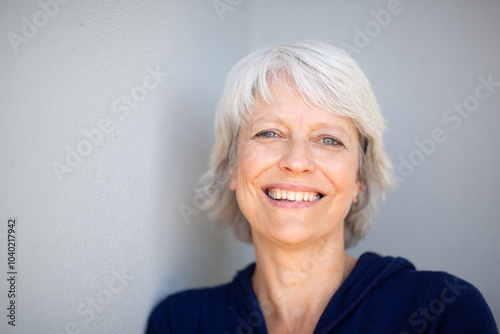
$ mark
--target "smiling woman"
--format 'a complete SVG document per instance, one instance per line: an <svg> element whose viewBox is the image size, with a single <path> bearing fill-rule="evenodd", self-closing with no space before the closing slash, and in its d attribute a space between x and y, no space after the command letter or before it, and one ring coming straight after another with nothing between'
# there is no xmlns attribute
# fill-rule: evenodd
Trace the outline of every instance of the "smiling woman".
<svg viewBox="0 0 500 334"><path fill-rule="evenodd" d="M157 306L151 315L147 333L421 333L498 333L492 314L479 291L467 282L445 273L419 271L407 260L365 253L358 260L349 256L344 249L356 244L365 234L375 205L375 193L383 194L392 183L391 168L385 153L382 140L384 121L369 83L353 59L342 51L321 42L301 41L281 45L252 54L238 63L229 74L216 117L216 141L212 153L210 171L202 178L206 192L212 195L206 204L214 219L222 226L233 225L237 238L255 245L256 262L238 273L233 282L217 287L185 291L170 296Z"/></svg>

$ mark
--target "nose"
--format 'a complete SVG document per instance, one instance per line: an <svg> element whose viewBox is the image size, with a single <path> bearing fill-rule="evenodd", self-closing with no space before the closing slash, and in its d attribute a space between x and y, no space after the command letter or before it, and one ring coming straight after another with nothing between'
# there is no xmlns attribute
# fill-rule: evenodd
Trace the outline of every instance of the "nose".
<svg viewBox="0 0 500 334"><path fill-rule="evenodd" d="M279 163L280 169L295 173L313 172L315 169L315 162L314 162L311 150L307 142L303 141L295 140L291 140L284 148L284 154Z"/></svg>

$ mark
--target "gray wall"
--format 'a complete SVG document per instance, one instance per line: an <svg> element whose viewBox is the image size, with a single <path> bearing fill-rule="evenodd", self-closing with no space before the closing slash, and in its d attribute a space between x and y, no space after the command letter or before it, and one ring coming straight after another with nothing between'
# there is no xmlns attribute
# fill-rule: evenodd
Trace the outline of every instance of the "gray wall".
<svg viewBox="0 0 500 334"><path fill-rule="evenodd" d="M420 269L445 270L474 283L482 292L500 322L499 196L500 86L482 87L484 80L500 81L499 1L402 1L394 8L386 1L261 1L255 0L185 1L40 1L51 5L44 10L37 1L1 1L0 7L0 265L3 278L7 273L7 219L17 217L16 329L7 326L5 314L8 297L1 292L1 333L141 333L151 308L166 295L182 288L218 284L229 280L237 270L253 260L253 248L236 242L229 231L216 231L197 208L199 197L193 190L197 177L204 171L213 139L213 112L227 71L236 61L254 49L301 38L320 39L349 49L369 78L389 123L385 142L400 179L398 189L390 193L368 237L350 252L356 257L366 250L407 257ZM376 19L376 13L392 10L392 16ZM218 13L213 4L227 4L227 11ZM462 114L452 111L465 104ZM7 280L0 279L2 292Z"/></svg>

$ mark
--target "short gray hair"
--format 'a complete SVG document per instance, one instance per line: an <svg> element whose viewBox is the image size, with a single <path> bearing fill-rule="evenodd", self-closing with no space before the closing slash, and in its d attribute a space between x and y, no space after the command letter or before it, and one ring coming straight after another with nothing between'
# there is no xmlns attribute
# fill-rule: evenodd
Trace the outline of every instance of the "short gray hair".
<svg viewBox="0 0 500 334"><path fill-rule="evenodd" d="M326 43L315 41L298 41L279 45L250 54L235 65L229 72L217 110L215 128L216 141L211 152L210 168L200 180L200 191L207 197L203 207L209 210L211 216L219 227L233 226L236 236L244 242L252 242L250 225L239 209L235 193L228 188L236 162L236 150L240 126L260 100L268 103L272 97L271 90L273 83L294 89L311 107L332 112L337 115L349 118L357 129L360 140L358 180L363 186L357 202L352 204L351 208L344 221L344 242L346 248L353 246L365 235L370 225L370 219L376 206L373 194L380 193L383 198L387 188L393 185L392 167L385 153L382 137L385 127L384 121L369 82L355 61L345 52Z"/></svg>

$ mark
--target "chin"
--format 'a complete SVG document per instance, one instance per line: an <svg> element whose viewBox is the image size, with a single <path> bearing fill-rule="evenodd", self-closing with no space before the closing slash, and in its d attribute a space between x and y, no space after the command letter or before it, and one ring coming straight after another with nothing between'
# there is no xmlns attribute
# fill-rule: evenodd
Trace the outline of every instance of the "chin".
<svg viewBox="0 0 500 334"><path fill-rule="evenodd" d="M312 229L312 226L308 223L307 225L301 222L289 222L285 223L272 226L267 226L265 234L260 236L278 243L291 246L296 245L301 245L309 243L314 243L322 239L322 237L327 237L324 235L324 231L319 231L316 229Z"/></svg>

